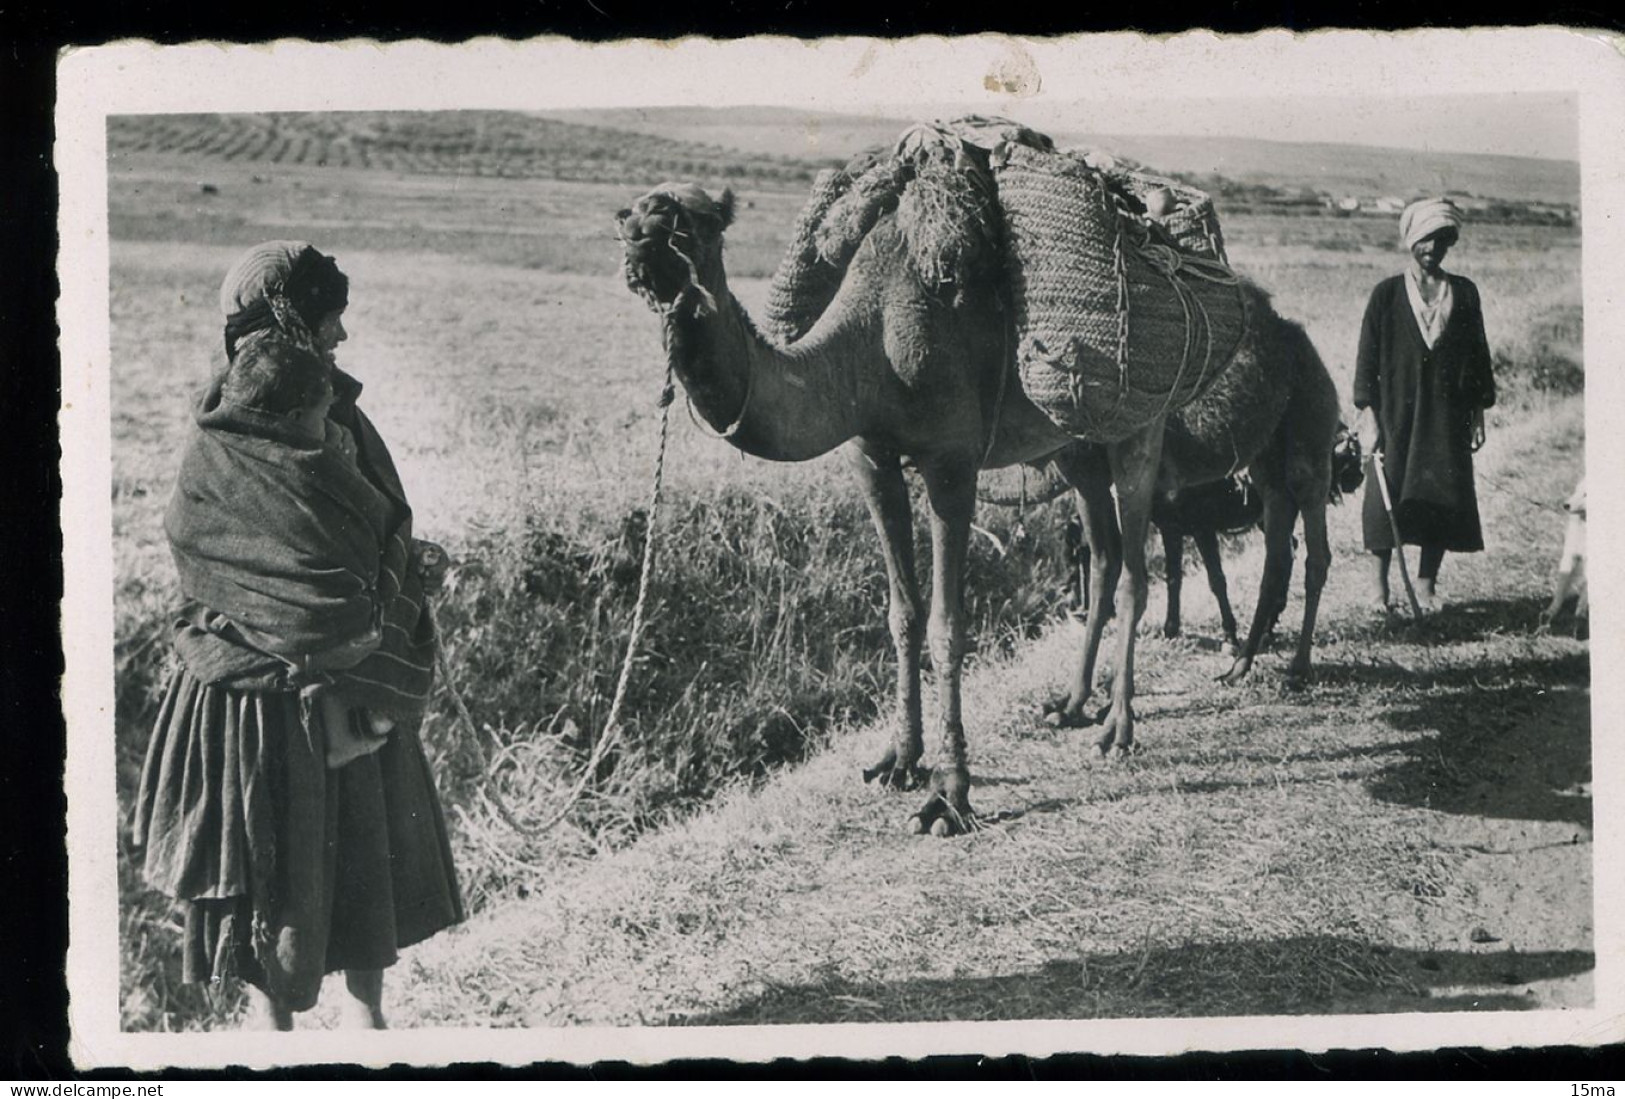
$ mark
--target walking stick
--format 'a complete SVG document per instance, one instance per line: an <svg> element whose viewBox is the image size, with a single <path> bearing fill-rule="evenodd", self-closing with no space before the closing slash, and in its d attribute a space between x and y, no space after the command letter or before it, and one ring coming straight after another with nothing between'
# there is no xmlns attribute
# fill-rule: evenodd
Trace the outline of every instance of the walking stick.
<svg viewBox="0 0 1625 1099"><path fill-rule="evenodd" d="M1393 508L1380 451L1373 451L1369 459L1373 467L1379 487L1382 503L1390 525L1394 542L1394 553L1397 558L1399 569L1414 617L1419 620L1423 617L1422 609L1412 584L1405 558L1400 531Z"/></svg>

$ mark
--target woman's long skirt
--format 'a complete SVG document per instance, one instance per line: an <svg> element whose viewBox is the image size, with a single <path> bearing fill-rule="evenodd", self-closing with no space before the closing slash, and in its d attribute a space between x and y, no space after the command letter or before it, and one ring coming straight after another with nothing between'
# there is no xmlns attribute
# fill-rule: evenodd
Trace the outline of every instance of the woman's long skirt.
<svg viewBox="0 0 1625 1099"><path fill-rule="evenodd" d="M182 667L169 681L145 759L133 822L133 840L143 851L143 870L149 885L177 899L184 914L183 971L188 982L240 977L295 1011L315 1005L324 973L389 967L402 949L464 919L439 798L415 729L397 728L381 749L330 771L326 765L324 735L317 720L306 727L297 695L204 684Z"/></svg>

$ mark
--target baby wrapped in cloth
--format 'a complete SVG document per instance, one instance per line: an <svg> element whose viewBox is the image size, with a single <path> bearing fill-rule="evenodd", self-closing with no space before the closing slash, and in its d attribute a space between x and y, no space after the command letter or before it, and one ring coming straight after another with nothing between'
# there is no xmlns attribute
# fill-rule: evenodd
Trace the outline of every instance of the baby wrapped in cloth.
<svg viewBox="0 0 1625 1099"><path fill-rule="evenodd" d="M421 720L431 684L435 637L417 571L410 568L411 512L368 480L355 463L356 443L345 429L321 417L301 416L233 400L233 380L244 371L310 369L313 351L267 334L241 347L231 367L202 394L165 525L188 609L177 624L176 647L181 658L199 679L243 688L299 691L307 735L325 735L329 766L337 766L379 746L393 723ZM318 361L325 397L319 409L331 402L333 369Z"/></svg>

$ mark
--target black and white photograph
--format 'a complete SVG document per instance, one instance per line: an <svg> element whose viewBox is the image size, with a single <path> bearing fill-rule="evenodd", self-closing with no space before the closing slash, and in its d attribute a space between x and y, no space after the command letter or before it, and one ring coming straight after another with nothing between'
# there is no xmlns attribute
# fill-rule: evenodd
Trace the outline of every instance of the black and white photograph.
<svg viewBox="0 0 1625 1099"><path fill-rule="evenodd" d="M1605 36L1550 28L1367 34L782 39L104 46L63 52L58 103L71 1058L84 1067L722 1059L1594 1045L1621 1041L1620 688L1592 667L1619 659L1619 581L1604 561L1620 526L1619 368L1624 64Z"/></svg>

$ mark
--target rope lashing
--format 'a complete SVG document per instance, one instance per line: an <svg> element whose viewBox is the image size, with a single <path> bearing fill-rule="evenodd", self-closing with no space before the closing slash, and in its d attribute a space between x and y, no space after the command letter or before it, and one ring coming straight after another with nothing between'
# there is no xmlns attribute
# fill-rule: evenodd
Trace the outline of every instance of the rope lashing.
<svg viewBox="0 0 1625 1099"><path fill-rule="evenodd" d="M1127 392L1128 382L1130 311L1129 281L1126 258L1123 251L1123 218L1118 215L1104 188L1098 188L1097 193L1114 226L1113 249L1114 272L1117 280L1117 305L1118 328L1117 362L1119 376L1118 401L1113 410L1113 415L1117 412Z"/></svg>
<svg viewBox="0 0 1625 1099"><path fill-rule="evenodd" d="M1132 242L1138 254L1145 259L1150 267L1165 278L1180 304L1184 315L1185 329L1180 365L1163 405L1163 414L1171 411L1176 401L1187 396L1180 391L1198 343L1203 347L1202 365L1196 385L1198 389L1207 381L1211 372L1214 346L1213 325L1205 305L1184 280L1184 275L1218 285L1234 286L1241 296L1242 280L1229 267L1218 261L1190 253L1151 239L1149 230L1141 225L1141 235Z"/></svg>
<svg viewBox="0 0 1625 1099"><path fill-rule="evenodd" d="M701 302L694 312L696 316L714 315L717 311L717 303L709 291L699 282L697 267L693 259L675 244L678 238L692 239L691 234L685 233L679 228L674 227L667 238L667 246L685 265L688 277L687 283L682 289L672 303L671 309L675 310L685 299L691 290L698 293Z"/></svg>

